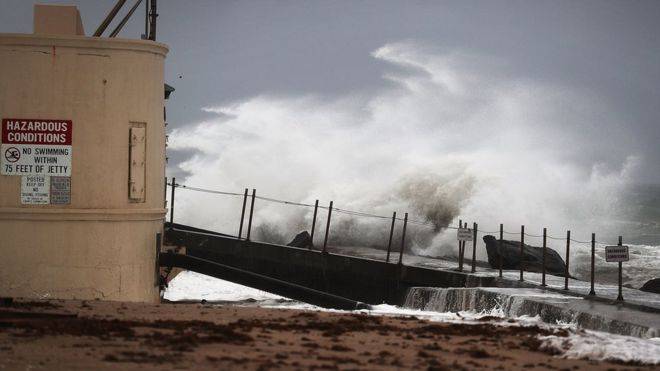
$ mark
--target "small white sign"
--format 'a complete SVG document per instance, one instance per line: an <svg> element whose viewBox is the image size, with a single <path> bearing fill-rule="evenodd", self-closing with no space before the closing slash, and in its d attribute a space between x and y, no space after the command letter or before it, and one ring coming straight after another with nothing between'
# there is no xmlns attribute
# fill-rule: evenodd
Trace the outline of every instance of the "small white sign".
<svg viewBox="0 0 660 371"><path fill-rule="evenodd" d="M472 241L473 239L473 233L472 229L468 228L459 228L457 231L457 239L460 241Z"/></svg>
<svg viewBox="0 0 660 371"><path fill-rule="evenodd" d="M629 251L628 246L605 246L606 258L606 262L620 262L629 261Z"/></svg>
<svg viewBox="0 0 660 371"><path fill-rule="evenodd" d="M22 177L21 186L21 203L25 205L46 205L50 203L50 177L41 175L30 175Z"/></svg>

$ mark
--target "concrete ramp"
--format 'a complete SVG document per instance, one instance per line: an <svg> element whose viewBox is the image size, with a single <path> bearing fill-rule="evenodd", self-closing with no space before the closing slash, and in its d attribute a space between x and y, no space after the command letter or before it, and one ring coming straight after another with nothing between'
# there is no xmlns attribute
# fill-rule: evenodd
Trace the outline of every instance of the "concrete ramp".
<svg viewBox="0 0 660 371"><path fill-rule="evenodd" d="M347 310L370 309L369 305L363 303L291 283L210 261L186 255L168 252L160 255L159 260L161 267L175 267L203 274L239 284L293 299L327 308Z"/></svg>

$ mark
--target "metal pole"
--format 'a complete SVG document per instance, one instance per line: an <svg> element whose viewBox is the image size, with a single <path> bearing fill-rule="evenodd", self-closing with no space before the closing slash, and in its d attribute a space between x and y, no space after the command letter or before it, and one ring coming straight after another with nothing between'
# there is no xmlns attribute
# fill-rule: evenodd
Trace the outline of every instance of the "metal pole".
<svg viewBox="0 0 660 371"><path fill-rule="evenodd" d="M591 238L591 274L590 278L591 280L591 284L590 291L588 295L591 296L595 296L594 280L595 278L595 233L592 233Z"/></svg>
<svg viewBox="0 0 660 371"><path fill-rule="evenodd" d="M622 293L622 262L618 262L618 266L619 270L618 275L618 279L619 287L617 301L623 302L624 301ZM622 247L622 236L618 236L618 245Z"/></svg>
<svg viewBox="0 0 660 371"><path fill-rule="evenodd" d="M127 0L118 0L114 7L110 11L96 30L93 35L95 37L100 37L107 27L111 22L119 11L123 6Z"/></svg>
<svg viewBox="0 0 660 371"><path fill-rule="evenodd" d="M316 222L318 207L319 200L317 199L315 202L313 217L311 231L310 240L311 238L311 244L309 247L310 251L312 249L314 241L315 226Z"/></svg>
<svg viewBox="0 0 660 371"><path fill-rule="evenodd" d="M400 251L398 264L402 266L402 259L405 246L405 239L408 216L408 213L404 213L404 222L402 231L402 235Z"/></svg>
<svg viewBox="0 0 660 371"><path fill-rule="evenodd" d="M542 267L542 284L541 284L544 288L546 285L546 264L547 244L547 228L543 228L543 246Z"/></svg>
<svg viewBox="0 0 660 371"><path fill-rule="evenodd" d="M567 231L566 250L566 255L565 276L565 284L564 289L568 291L569 279L569 273L570 253L570 234L571 236L570 230Z"/></svg>
<svg viewBox="0 0 660 371"><path fill-rule="evenodd" d="M149 14L150 18L149 27L149 32L148 39L154 41L156 40L156 20L158 16L157 9L157 0L151 0L150 3L151 8Z"/></svg>
<svg viewBox="0 0 660 371"><path fill-rule="evenodd" d="M498 255L499 259L499 277L501 278L503 277L502 266L502 254L503 234L503 224L500 224L499 233Z"/></svg>
<svg viewBox="0 0 660 371"><path fill-rule="evenodd" d="M240 221L238 237L240 239L242 236L242 232L243 228L244 220L246 205L248 194L248 188L245 188L244 193L244 197L242 207L241 217Z"/></svg>
<svg viewBox="0 0 660 371"><path fill-rule="evenodd" d="M329 233L330 224L331 220L331 216L333 207L333 201L330 201L328 212L326 227L322 252L327 254L327 244Z"/></svg>
<svg viewBox="0 0 660 371"><path fill-rule="evenodd" d="M523 268L524 254L524 225L522 225L521 228L521 232L520 251L520 263L519 261L520 269L520 276L519 280L522 281L524 280L523 276L523 272L524 266Z"/></svg>
<svg viewBox="0 0 660 371"><path fill-rule="evenodd" d="M175 177L173 177L172 180L171 188L171 192L170 217L170 228L173 228L174 207L175 194L175 190L176 186Z"/></svg>
<svg viewBox="0 0 660 371"><path fill-rule="evenodd" d="M111 33L109 36L110 38L114 38L121 30L133 14L142 1L143 0L137 0L133 7L130 10L125 16Z"/></svg>
<svg viewBox="0 0 660 371"><path fill-rule="evenodd" d="M458 257L459 271L463 270L462 269L462 265L461 258L462 254L461 253L462 245L462 241L460 240L458 240ZM459 230L461 229L463 225L462 223L462 219L459 219L459 223L458 226Z"/></svg>
<svg viewBox="0 0 660 371"><path fill-rule="evenodd" d="M256 189L252 189L251 201L250 212L248 222L248 226L246 240L248 241L250 240L251 232L251 227L253 218L253 214L254 206L256 195ZM156 0L151 0L154 1Z"/></svg>
<svg viewBox="0 0 660 371"><path fill-rule="evenodd" d="M462 241L460 251L460 265L459 269L462 273L463 270L464 264L464 257L465 253L466 241ZM467 228L468 223L464 221L463 228Z"/></svg>
<svg viewBox="0 0 660 371"><path fill-rule="evenodd" d="M478 224L473 222L473 244L472 259L472 263L471 272L475 274L476 266L476 253L477 233Z"/></svg>
<svg viewBox="0 0 660 371"><path fill-rule="evenodd" d="M149 16L150 0L145 0L145 30L144 34L142 38L145 39L147 39L149 34Z"/></svg>
<svg viewBox="0 0 660 371"><path fill-rule="evenodd" d="M387 250L386 263L389 263L392 242L395 223L396 217L396 212L393 212L391 227L389 235L388 245Z"/></svg>

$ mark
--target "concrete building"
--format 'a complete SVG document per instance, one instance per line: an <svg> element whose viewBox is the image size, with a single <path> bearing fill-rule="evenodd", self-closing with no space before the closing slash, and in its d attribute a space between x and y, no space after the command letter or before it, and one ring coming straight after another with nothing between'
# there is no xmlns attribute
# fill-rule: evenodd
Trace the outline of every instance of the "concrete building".
<svg viewBox="0 0 660 371"><path fill-rule="evenodd" d="M153 41L85 36L79 14L75 7L36 5L33 34L0 34L0 117L3 131L0 167L0 297L65 298L134 301L158 301L159 295L156 274L156 234L162 231L165 212L165 147L163 69L168 47Z"/></svg>

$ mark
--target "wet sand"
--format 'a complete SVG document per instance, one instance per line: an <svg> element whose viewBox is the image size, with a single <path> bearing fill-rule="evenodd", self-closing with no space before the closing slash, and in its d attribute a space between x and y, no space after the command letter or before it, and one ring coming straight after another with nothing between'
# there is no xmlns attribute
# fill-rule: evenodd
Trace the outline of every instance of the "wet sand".
<svg viewBox="0 0 660 371"><path fill-rule="evenodd" d="M145 304L92 301L15 301L9 305L0 306L0 369L141 369L367 369L371 370L400 369L457 370L492 369L623 370L650 369L654 367L620 363L562 359L540 349L537 335L551 334L550 330L535 327L497 326L489 323L467 324L436 323L411 317L392 317L347 313L334 313L252 307L216 306L197 304ZM561 330L554 335L566 335Z"/></svg>

